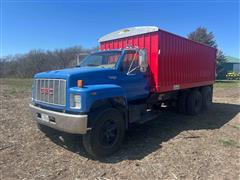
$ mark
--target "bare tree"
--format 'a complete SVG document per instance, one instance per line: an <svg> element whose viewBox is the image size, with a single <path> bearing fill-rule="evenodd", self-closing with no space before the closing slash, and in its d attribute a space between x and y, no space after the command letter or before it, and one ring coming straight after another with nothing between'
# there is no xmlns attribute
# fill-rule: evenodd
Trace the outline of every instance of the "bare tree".
<svg viewBox="0 0 240 180"><path fill-rule="evenodd" d="M93 49L83 49L83 48L79 46L74 46L76 47L72 47L64 49L57 49L53 51L36 50L32 50L29 52L25 54L20 55L8 56L5 57L0 59L0 77L11 77L28 78L32 77L36 73L57 69L61 69L76 66L76 55L80 53L89 52Z"/></svg>

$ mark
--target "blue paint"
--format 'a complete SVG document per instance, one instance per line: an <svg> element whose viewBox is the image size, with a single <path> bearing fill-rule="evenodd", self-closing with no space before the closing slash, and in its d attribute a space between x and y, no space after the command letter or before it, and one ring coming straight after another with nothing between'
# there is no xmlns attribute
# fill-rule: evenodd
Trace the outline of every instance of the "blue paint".
<svg viewBox="0 0 240 180"><path fill-rule="evenodd" d="M51 71L39 73L34 76L34 78L64 79L65 79L67 83L66 93L66 107L62 106L52 105L40 102L34 102L45 107L46 108L56 110L64 110L70 112L88 112L95 101L115 97L122 97L125 99L126 103L133 100L136 100L148 97L150 90L149 82L148 77L143 72L137 71L128 75L120 70L121 65L125 52L126 51L122 51L122 54L117 63L115 68L91 67L78 67ZM81 95L81 109L70 109L70 94L72 93ZM83 80L85 86L81 88L77 87L77 80Z"/></svg>

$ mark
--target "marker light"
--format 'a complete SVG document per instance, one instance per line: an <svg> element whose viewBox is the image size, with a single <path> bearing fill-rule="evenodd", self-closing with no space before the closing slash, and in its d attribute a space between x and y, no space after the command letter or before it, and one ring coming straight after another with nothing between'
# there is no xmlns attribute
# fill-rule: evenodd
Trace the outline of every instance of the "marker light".
<svg viewBox="0 0 240 180"><path fill-rule="evenodd" d="M83 80L77 80L77 86L80 87L78 88L83 87Z"/></svg>

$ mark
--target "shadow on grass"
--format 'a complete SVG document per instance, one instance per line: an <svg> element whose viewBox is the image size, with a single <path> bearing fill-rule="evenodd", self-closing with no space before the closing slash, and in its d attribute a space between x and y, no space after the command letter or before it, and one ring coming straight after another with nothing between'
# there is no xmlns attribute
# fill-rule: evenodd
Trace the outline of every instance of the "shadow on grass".
<svg viewBox="0 0 240 180"><path fill-rule="evenodd" d="M143 158L149 154L161 148L161 143L169 140L173 138L183 131L191 130L212 129L218 129L231 120L238 113L240 109L239 105L219 103L214 103L208 111L201 114L197 116L187 116L178 114L171 112L164 112L157 118L144 124L135 126L129 129L126 134L125 140L123 144L122 149L113 155L107 158L100 160L101 162L110 163L116 163L126 159L133 160L139 160ZM45 132L48 137L55 143L73 152L85 157L89 158L89 157L84 150L81 141L81 136L68 134L48 129L49 131ZM192 138L198 138L196 137L189 137Z"/></svg>

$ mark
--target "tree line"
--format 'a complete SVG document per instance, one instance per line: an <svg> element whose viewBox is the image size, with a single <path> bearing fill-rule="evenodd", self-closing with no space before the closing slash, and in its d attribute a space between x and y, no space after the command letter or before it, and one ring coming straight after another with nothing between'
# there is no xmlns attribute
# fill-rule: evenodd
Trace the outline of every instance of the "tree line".
<svg viewBox="0 0 240 180"><path fill-rule="evenodd" d="M90 49L85 49L80 46L75 46L77 47L72 47L64 49L57 49L52 51L46 50L48 51L42 50L32 50L25 54L9 56L4 57L0 58L0 78L10 77L11 78L31 78L35 74L40 72L52 70L57 69L62 69L70 67L74 67L76 64L76 54L87 53L97 50L97 47ZM192 40L203 43L213 47L218 48L216 41L212 32L208 32L206 28L202 27L198 27L196 30L188 34L187 37ZM216 70L217 74L221 74L223 68L223 64L227 61L222 51L218 50L217 55L217 66ZM80 58L84 58L81 55Z"/></svg>
<svg viewBox="0 0 240 180"><path fill-rule="evenodd" d="M86 53L96 50L96 48L89 49L85 49L79 46L75 46L77 47L72 47L64 49L57 49L52 51L46 50L48 51L40 50L32 50L29 52L25 54L11 56L7 56L0 59L0 77L21 78L29 78L33 77L33 75L40 72L52 70L57 69L62 69L76 66L76 56L77 54ZM82 56L79 57L82 58Z"/></svg>

